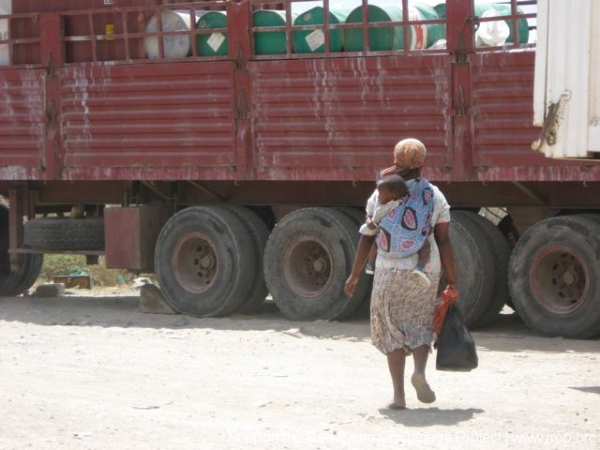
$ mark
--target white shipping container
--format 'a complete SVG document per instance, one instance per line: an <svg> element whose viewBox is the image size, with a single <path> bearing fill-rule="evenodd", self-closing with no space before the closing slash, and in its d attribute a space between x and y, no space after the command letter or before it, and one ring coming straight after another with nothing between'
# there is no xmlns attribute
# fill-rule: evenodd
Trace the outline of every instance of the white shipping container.
<svg viewBox="0 0 600 450"><path fill-rule="evenodd" d="M591 158L600 155L600 0L538 0L538 36L535 66L534 125L542 127L540 139L533 143L533 148L542 152L547 156L555 158Z"/></svg>

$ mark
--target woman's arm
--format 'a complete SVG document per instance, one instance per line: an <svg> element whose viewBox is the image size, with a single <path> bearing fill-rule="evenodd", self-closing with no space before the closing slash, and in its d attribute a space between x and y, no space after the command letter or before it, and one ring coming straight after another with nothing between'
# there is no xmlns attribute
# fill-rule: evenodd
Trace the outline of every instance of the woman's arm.
<svg viewBox="0 0 600 450"><path fill-rule="evenodd" d="M451 245L449 232L450 226L450 222L436 224L434 228L434 237L439 249L442 268L448 282L448 290L455 293L458 297L458 292L456 288L456 275L452 249Z"/></svg>
<svg viewBox="0 0 600 450"><path fill-rule="evenodd" d="M350 275L345 284L345 292L348 296L352 296L359 278L361 272L368 258L371 247L377 235L370 236L361 234L361 235L351 274Z"/></svg>

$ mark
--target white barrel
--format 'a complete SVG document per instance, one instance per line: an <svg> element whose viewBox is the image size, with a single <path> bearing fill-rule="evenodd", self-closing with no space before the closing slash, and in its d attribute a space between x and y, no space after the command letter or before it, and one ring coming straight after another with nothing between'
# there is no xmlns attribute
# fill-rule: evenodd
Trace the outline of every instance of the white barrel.
<svg viewBox="0 0 600 450"><path fill-rule="evenodd" d="M196 11L196 19L192 25L189 11L181 10L180 11L166 10L160 13L162 28L162 32L189 31L195 29L197 21L204 13L203 11ZM181 34L183 35L163 36L163 49L165 58L182 58L191 54L191 39L190 34ZM150 59L160 58L159 43L158 36L149 36L144 39L146 57ZM146 33L154 33L158 32L158 14L156 14L149 19L146 25Z"/></svg>
<svg viewBox="0 0 600 450"><path fill-rule="evenodd" d="M10 63L9 44L0 44L0 66L9 65ZM0 40L9 40L9 32L8 19L0 19ZM0 0L0 15L7 15L11 14L12 8L12 3L8 0Z"/></svg>

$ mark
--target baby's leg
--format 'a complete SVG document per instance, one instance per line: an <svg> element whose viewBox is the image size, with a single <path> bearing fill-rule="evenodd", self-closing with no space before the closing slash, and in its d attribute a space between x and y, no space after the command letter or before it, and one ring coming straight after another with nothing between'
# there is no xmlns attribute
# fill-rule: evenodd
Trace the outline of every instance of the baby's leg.
<svg viewBox="0 0 600 450"><path fill-rule="evenodd" d="M376 258L377 258L377 252L378 248L376 242L373 242L369 254L369 256L366 268L366 273L370 274L374 274Z"/></svg>
<svg viewBox="0 0 600 450"><path fill-rule="evenodd" d="M430 245L427 239L418 252L418 262L416 268L412 273L415 278L422 286L426 287L430 286L431 282L424 269L429 260L430 254Z"/></svg>

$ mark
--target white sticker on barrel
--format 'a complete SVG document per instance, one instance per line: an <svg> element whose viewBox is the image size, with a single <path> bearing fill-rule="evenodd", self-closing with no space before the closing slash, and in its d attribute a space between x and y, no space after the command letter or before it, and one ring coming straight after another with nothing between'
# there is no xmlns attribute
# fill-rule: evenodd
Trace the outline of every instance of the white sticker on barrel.
<svg viewBox="0 0 600 450"><path fill-rule="evenodd" d="M410 50L420 50L426 47L427 34L427 27L421 24L417 24L410 27L411 33L411 37ZM419 11L414 8L409 8L409 21L419 21L424 20Z"/></svg>
<svg viewBox="0 0 600 450"><path fill-rule="evenodd" d="M314 30L314 31L307 35L305 39L309 47L313 52L318 48L324 45L324 34L322 30Z"/></svg>
<svg viewBox="0 0 600 450"><path fill-rule="evenodd" d="M207 44L211 47L214 52L217 52L218 50L225 40L225 36L222 33L218 32L216 33L212 33L210 37L207 42Z"/></svg>

